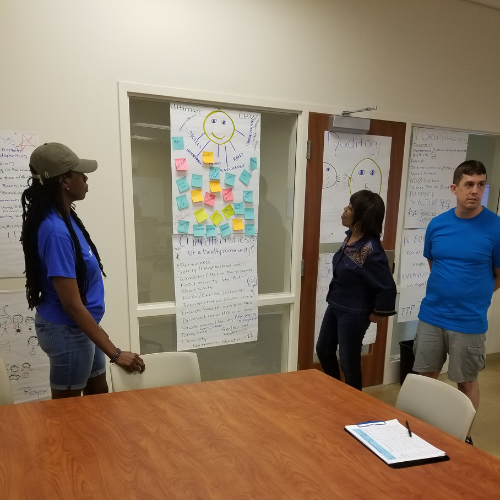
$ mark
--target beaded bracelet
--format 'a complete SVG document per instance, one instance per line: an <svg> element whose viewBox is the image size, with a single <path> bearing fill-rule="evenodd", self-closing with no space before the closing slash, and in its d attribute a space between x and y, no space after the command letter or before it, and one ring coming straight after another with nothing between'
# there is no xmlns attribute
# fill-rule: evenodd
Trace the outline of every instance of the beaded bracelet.
<svg viewBox="0 0 500 500"><path fill-rule="evenodd" d="M121 352L121 351L118 347L115 354L110 360L110 363L114 363L117 359L119 355Z"/></svg>

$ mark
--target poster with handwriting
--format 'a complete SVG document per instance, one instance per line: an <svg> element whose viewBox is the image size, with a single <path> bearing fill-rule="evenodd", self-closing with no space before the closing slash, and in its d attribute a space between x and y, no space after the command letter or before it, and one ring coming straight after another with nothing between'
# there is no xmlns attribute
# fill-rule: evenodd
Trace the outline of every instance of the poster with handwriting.
<svg viewBox="0 0 500 500"><path fill-rule="evenodd" d="M354 134L338 133L325 131L323 159L323 184L321 210L320 243L342 242L345 237L346 227L342 226L340 217L352 194L360 190L368 189L379 194L386 203L392 138L388 137Z"/></svg>
<svg viewBox="0 0 500 500"><path fill-rule="evenodd" d="M216 211L221 212L229 205L236 203L243 203L245 207L254 209L256 219L250 222L257 234L259 197L260 143L261 115L257 112L213 108L189 104L171 103L170 109L171 119L171 166L173 179L172 192L174 200L186 192L185 204L173 203L173 226L175 234L179 234L177 230L179 221L189 222L188 234L193 234L194 225L199 224L205 225L211 224L210 217ZM245 218L241 224L234 225L230 220L226 221L234 234L245 234ZM208 220L198 222L194 212L202 207L208 215ZM228 231L225 224L217 229L218 235ZM196 189L194 196L189 193Z"/></svg>
<svg viewBox="0 0 500 500"><path fill-rule="evenodd" d="M173 236L173 253L176 308L177 340L177 350L181 351L255 341L258 333L258 291L257 268L257 237L233 234L225 238L219 236L198 238L185 234Z"/></svg>
<svg viewBox="0 0 500 500"><path fill-rule="evenodd" d="M414 127L413 132L407 190L404 221L404 228L426 228L432 218L456 206L456 198L450 189L453 179L453 174L456 167L465 160L468 146L468 134L463 132L416 127Z"/></svg>
<svg viewBox="0 0 500 500"><path fill-rule="evenodd" d="M332 265L333 253L324 253L319 255L318 268L318 273L316 293L316 304L315 329L314 352L316 352L316 344L318 339L322 321L328 305L326 301L330 283L332 279L333 275ZM375 344L377 331L377 326L375 323L371 323L363 339L363 345Z"/></svg>
<svg viewBox="0 0 500 500"><path fill-rule="evenodd" d="M49 361L47 356L40 348L35 331L34 311L30 311L27 306L25 291L0 291L0 356L5 362L12 389L15 404L16 403L52 398L49 383Z"/></svg>
<svg viewBox="0 0 500 500"><path fill-rule="evenodd" d="M0 130L0 256L0 277L22 277L25 269L23 251L19 241L22 227L22 216L21 195L27 186L28 180L31 176L29 169L29 159L32 152L38 145L38 135L34 133L4 130Z"/></svg>

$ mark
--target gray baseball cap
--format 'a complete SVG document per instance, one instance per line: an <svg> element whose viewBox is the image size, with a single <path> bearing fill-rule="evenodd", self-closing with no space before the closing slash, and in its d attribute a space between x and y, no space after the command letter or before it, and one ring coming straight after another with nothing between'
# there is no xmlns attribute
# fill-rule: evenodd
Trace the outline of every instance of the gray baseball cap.
<svg viewBox="0 0 500 500"><path fill-rule="evenodd" d="M36 148L32 153L30 159L30 166L39 174L35 176L43 185L43 179L47 179L58 176L71 171L82 173L90 173L95 171L98 165L95 160L80 159L71 149L64 145L59 143L52 142L46 143Z"/></svg>

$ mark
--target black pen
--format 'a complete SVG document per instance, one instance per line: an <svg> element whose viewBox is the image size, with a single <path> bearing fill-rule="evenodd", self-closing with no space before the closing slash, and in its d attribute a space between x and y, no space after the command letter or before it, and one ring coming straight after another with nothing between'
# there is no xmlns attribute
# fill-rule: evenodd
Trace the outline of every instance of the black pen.
<svg viewBox="0 0 500 500"><path fill-rule="evenodd" d="M408 420L406 420L406 426L408 430L409 435L410 439L412 437L412 433L409 425Z"/></svg>

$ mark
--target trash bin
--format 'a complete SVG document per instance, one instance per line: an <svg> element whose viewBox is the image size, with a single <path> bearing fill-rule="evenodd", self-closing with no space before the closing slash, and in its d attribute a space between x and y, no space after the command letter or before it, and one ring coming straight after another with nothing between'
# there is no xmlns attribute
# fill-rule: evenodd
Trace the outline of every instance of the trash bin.
<svg viewBox="0 0 500 500"><path fill-rule="evenodd" d="M414 340L407 340L399 342L400 348L400 384L402 385L408 373L417 373L412 370L415 358L413 352Z"/></svg>

